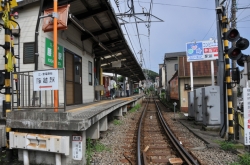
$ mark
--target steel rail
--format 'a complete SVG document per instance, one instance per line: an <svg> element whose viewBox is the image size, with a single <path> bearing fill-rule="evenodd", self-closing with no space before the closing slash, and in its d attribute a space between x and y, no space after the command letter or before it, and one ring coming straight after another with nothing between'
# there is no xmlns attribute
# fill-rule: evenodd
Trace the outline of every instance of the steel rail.
<svg viewBox="0 0 250 165"><path fill-rule="evenodd" d="M199 165L197 161L193 159L193 158L180 143L176 138L172 132L169 128L164 119L159 107L157 103L154 98L154 101L157 108L159 118L161 122L163 127L169 138L178 151L181 156L186 162L187 164L194 165Z"/></svg>
<svg viewBox="0 0 250 165"><path fill-rule="evenodd" d="M141 146L140 140L141 128L142 122L144 118L145 112L147 109L150 98L147 98L147 102L146 105L143 110L142 114L140 118L140 121L138 126L137 139L137 165L141 165L142 164L141 159L141 151L140 144Z"/></svg>

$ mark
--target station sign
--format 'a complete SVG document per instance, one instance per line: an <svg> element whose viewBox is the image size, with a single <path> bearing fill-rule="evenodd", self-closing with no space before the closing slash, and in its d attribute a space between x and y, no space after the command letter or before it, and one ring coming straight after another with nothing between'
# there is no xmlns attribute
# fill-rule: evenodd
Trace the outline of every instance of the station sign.
<svg viewBox="0 0 250 165"><path fill-rule="evenodd" d="M246 145L250 145L250 88L243 88L243 94L244 110L244 144Z"/></svg>
<svg viewBox="0 0 250 165"><path fill-rule="evenodd" d="M35 71L33 73L33 77L34 91L49 90L57 90L59 89L58 84L58 70L54 69L55 70L51 70Z"/></svg>
<svg viewBox="0 0 250 165"><path fill-rule="evenodd" d="M209 40L205 41L201 41L193 42L186 43L186 48L187 62L200 61L210 60L214 60L218 59L218 42L214 40Z"/></svg>
<svg viewBox="0 0 250 165"><path fill-rule="evenodd" d="M82 155L83 153L82 148L83 150L82 145L82 136L72 136L72 155L74 160L82 160Z"/></svg>
<svg viewBox="0 0 250 165"><path fill-rule="evenodd" d="M54 57L53 52L54 54L53 47L53 41L47 38L45 40L45 65L52 66L54 65ZM57 60L58 62L58 68L63 68L64 57L63 55L64 51L63 46L59 45L57 46L58 52Z"/></svg>

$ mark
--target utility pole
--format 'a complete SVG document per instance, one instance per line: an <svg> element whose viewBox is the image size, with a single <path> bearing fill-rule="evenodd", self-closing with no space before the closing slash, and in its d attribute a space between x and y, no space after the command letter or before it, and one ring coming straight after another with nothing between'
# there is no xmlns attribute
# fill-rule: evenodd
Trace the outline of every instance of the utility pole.
<svg viewBox="0 0 250 165"><path fill-rule="evenodd" d="M217 80L220 87L220 109L221 117L220 136L223 137L224 137L227 129L227 121L226 111L225 106L226 108L225 101L225 83L224 85L225 79L224 71L225 69L225 63L223 51L222 34L221 29L222 27L220 19L221 19L221 13L217 11L216 16L217 29L218 47L218 52L219 56L218 63L218 73ZM215 0L215 5L216 9L220 6L219 1L220 0Z"/></svg>
<svg viewBox="0 0 250 165"><path fill-rule="evenodd" d="M233 106L234 110L235 126L235 139L238 140L239 140L239 127L237 111L237 90L238 86L236 83L235 85L232 90L233 90ZM231 13L231 27L232 29L236 28L236 0L232 0ZM233 69L236 68L236 60L232 60L232 67ZM233 42L233 45L237 44L235 43L237 42Z"/></svg>

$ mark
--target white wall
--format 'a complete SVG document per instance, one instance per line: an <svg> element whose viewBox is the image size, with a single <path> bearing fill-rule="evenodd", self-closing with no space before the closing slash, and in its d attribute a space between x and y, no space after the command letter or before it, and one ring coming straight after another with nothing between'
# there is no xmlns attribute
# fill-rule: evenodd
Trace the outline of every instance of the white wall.
<svg viewBox="0 0 250 165"><path fill-rule="evenodd" d="M94 60L91 54L92 48L92 43L89 41L85 41L82 43L81 39L81 35L80 31L72 26L68 26L68 29L64 31L66 36L64 34L62 39L62 30L58 31L58 44L69 50L82 58L82 93L83 98L82 102L85 103L89 102L93 102L94 99L94 79L92 79L93 84L93 85L89 85L88 80L88 61L92 61L92 67L94 67ZM21 31L20 42L20 71L30 71L34 70L34 64L23 64L23 43L30 42L35 42L35 30L39 8L39 3L35 3L31 5L25 6L25 10L19 10L19 19L15 20L19 23ZM44 33L42 30L42 21L41 19L39 30L39 34L38 38L39 42L38 47L39 56L38 61L38 70L48 69L52 69L54 67L44 65L45 61L45 39L47 38L53 41L53 32L48 32ZM59 83L60 87L59 92L59 96L63 93L62 74L59 77ZM3 44L4 42L4 29L0 33L0 43ZM4 69L4 58L0 58L0 66L2 66L0 69ZM4 56L4 50L0 48L0 53ZM63 101L63 97L59 97L60 103ZM15 54L17 54L17 46L15 46ZM93 69L92 73L94 78L94 69ZM14 43L17 43L17 40L15 38ZM82 48L84 44L84 49Z"/></svg>
<svg viewBox="0 0 250 165"><path fill-rule="evenodd" d="M165 73L166 75L165 71L165 67L160 68L162 69L162 76L161 74L162 78L162 89L165 89L166 83L165 81L166 79Z"/></svg>

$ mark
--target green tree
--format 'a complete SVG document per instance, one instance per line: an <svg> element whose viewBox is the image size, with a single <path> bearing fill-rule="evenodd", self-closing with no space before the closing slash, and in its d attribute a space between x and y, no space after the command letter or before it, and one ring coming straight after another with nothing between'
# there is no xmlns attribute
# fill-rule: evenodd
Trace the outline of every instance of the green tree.
<svg viewBox="0 0 250 165"><path fill-rule="evenodd" d="M122 76L118 76L117 81L120 82L124 82L124 77Z"/></svg>
<svg viewBox="0 0 250 165"><path fill-rule="evenodd" d="M154 82L156 77L160 76L159 75L159 74L151 70L145 69L143 69L143 71L147 76L148 74L148 78L152 80Z"/></svg>

